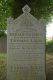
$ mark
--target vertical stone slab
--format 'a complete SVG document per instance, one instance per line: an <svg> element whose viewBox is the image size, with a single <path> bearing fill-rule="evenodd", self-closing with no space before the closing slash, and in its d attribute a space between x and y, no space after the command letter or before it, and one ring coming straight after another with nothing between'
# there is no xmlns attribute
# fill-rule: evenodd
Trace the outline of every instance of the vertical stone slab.
<svg viewBox="0 0 53 80"><path fill-rule="evenodd" d="M45 24L43 19L38 20L35 18L30 14L30 10L31 10L27 4L22 10L23 10L23 14L16 19L14 21L13 18L10 17L7 22L8 22L8 27L7 32L8 30L7 41L7 80L46 80L45 69Z"/></svg>

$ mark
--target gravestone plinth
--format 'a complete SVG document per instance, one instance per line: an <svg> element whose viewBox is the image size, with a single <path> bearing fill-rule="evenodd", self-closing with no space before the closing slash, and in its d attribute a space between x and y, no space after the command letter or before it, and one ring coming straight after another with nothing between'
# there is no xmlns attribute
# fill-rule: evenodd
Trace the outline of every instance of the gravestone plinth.
<svg viewBox="0 0 53 80"><path fill-rule="evenodd" d="M27 4L22 10L23 10L23 14L16 19L14 21L13 18L10 17L7 22L8 26L7 32L8 30L7 41L7 80L46 80L45 69L45 24L44 19L37 20L37 19L30 14L30 10L31 10L28 6Z"/></svg>

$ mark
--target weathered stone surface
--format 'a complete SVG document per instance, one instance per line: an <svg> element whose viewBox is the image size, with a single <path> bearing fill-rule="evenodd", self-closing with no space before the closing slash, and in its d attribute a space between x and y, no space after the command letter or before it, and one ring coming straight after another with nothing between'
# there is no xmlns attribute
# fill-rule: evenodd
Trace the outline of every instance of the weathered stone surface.
<svg viewBox="0 0 53 80"><path fill-rule="evenodd" d="M46 78L45 73L45 26L44 19L43 19L38 20L35 18L29 13L31 9L26 5L23 9L23 14L16 19L14 21L13 18L10 17L7 22L8 22L8 29L7 44L7 80L44 80L46 79L45 76Z"/></svg>

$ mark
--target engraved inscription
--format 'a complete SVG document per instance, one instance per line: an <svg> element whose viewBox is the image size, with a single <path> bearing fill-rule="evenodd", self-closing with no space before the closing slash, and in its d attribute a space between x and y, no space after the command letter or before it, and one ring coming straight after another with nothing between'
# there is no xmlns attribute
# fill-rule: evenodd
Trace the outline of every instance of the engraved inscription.
<svg viewBox="0 0 53 80"><path fill-rule="evenodd" d="M21 16L14 20L10 18L8 22L8 28L7 43L7 80L46 80L45 77L45 25L43 25L43 21L41 20L42 19L38 20L35 18L29 13L31 9L30 9L28 5L27 5L21 10L23 10L23 14Z"/></svg>

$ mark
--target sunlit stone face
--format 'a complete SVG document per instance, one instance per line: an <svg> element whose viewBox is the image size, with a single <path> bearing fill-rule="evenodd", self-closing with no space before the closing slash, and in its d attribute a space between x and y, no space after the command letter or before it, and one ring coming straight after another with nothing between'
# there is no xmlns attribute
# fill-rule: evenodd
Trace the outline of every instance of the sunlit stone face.
<svg viewBox="0 0 53 80"><path fill-rule="evenodd" d="M7 80L45 80L45 32L44 25L42 29L41 27L43 25L40 25L40 23L34 19L30 13L29 15L29 9L27 15L24 10L24 14L20 16L22 17L19 18L19 20L17 19L11 22L10 23L12 24L8 25L12 27L8 27L8 31L7 44ZM28 7L27 5L24 9L26 10L28 9ZM21 22L19 22L20 19ZM27 6L27 9L25 9L26 8ZM18 24L15 24L16 23Z"/></svg>

